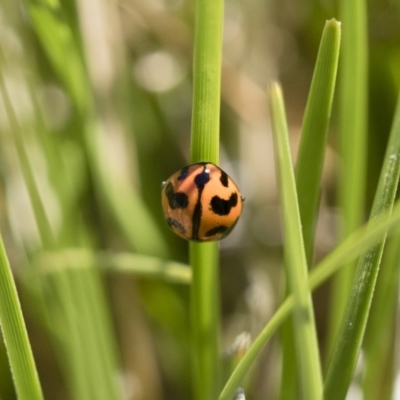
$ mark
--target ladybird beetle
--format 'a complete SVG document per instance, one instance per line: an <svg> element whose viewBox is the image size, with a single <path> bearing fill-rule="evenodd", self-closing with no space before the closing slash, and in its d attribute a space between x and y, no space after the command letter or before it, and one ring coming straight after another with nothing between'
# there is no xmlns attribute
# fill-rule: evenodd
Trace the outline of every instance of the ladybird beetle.
<svg viewBox="0 0 400 400"><path fill-rule="evenodd" d="M196 241L209 241L220 240L227 236L234 227L241 213L244 198L242 197L238 188L231 178L217 166L209 162L200 162L185 167L171 176L162 186L162 205L166 221L172 230L184 239Z"/></svg>

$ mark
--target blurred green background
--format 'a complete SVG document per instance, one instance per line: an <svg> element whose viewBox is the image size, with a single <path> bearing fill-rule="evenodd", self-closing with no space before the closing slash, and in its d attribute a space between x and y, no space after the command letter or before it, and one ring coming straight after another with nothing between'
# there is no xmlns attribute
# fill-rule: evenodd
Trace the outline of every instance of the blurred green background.
<svg viewBox="0 0 400 400"><path fill-rule="evenodd" d="M121 270L115 257L122 254L132 256L128 264L140 263L137 254L187 263L187 243L172 234L163 220L160 204L160 183L188 163L191 115L194 2L183 0L28 0L24 1L2 0L0 4L0 225L17 283L45 397L49 399L112 399L119 390L127 400L190 399L189 285ZM229 364L237 337L244 332L255 338L282 299L282 244L266 89L271 79L280 80L284 90L294 157L297 152L301 123L319 43L325 20L339 17L335 1L290 2L286 1L226 0L225 9L222 78L221 128L221 166L238 184L246 199L244 212L234 232L221 245L222 348ZM400 83L400 2L375 0L368 3L369 61L369 138L367 207L372 202ZM337 243L336 175L338 159L334 112L325 163L315 255L318 260ZM251 375L247 399L275 398L279 384L279 347L277 342L264 351ZM15 399L4 347L0 347L0 399ZM317 291L316 311L321 343L324 343L330 290Z"/></svg>

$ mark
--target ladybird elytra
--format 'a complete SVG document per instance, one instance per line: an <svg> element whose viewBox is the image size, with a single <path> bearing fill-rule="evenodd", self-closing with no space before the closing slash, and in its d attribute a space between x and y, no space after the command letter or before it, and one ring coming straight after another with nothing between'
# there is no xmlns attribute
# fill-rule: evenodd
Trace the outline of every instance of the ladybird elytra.
<svg viewBox="0 0 400 400"><path fill-rule="evenodd" d="M195 241L213 241L222 239L228 235L236 224L241 213L244 199L234 181L222 170L211 162L201 162L184 167L174 174L162 184L162 205L166 221L172 230L182 238Z"/></svg>

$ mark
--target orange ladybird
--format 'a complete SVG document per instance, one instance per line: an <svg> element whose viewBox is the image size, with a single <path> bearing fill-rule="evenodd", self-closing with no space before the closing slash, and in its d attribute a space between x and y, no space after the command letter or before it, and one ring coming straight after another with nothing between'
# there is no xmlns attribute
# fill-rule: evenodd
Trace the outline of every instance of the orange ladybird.
<svg viewBox="0 0 400 400"><path fill-rule="evenodd" d="M162 205L166 221L172 230L184 239L196 241L208 241L221 240L229 234L236 224L241 213L244 198L242 197L238 188L231 178L217 166L208 162L201 162L185 167L171 176L162 186Z"/></svg>

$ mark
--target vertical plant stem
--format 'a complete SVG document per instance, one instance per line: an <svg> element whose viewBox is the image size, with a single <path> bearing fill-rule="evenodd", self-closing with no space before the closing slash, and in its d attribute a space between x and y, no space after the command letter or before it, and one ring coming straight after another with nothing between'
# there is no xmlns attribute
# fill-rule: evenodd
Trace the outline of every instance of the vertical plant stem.
<svg viewBox="0 0 400 400"><path fill-rule="evenodd" d="M219 141L221 74L222 44L223 6L223 0L199 0L196 2L195 37L194 50L193 107L190 161L193 163L201 161L210 161L217 164L219 160Z"/></svg>
<svg viewBox="0 0 400 400"><path fill-rule="evenodd" d="M285 246L285 262L287 278L290 290L294 297L295 305L294 315L295 339L303 398L310 400L320 400L322 396L322 379L317 338L311 294L308 286L307 265L301 226L300 215L293 168L290 151L286 119L283 98L280 86L276 83L271 85L270 94L271 117L277 170L277 178L280 187Z"/></svg>
<svg viewBox="0 0 400 400"><path fill-rule="evenodd" d="M340 164L338 189L339 203L342 213L340 235L343 240L360 225L364 217L365 206L367 136L367 29L366 4L365 0L341 0L340 5L341 10L340 15L343 25L343 35L341 57L341 62L339 70L340 122L339 128ZM334 291L332 295L330 337L328 341L328 345L332 344L342 317L354 274L354 266L349 268L343 268L334 281Z"/></svg>
<svg viewBox="0 0 400 400"><path fill-rule="evenodd" d="M222 39L223 13L223 0L196 0L195 29L193 108L190 162L209 161L217 164L219 160L219 129ZM219 317L218 286L219 281L218 262L218 243L190 243L190 261L193 271L191 299L193 346L193 368L194 398L198 400L213 400L217 398L219 386L220 364L218 351Z"/></svg>
<svg viewBox="0 0 400 400"><path fill-rule="evenodd" d="M344 220L342 228L342 235L347 236L359 226L363 220L365 193L366 148L367 142L367 37L367 21L365 0L355 0L351 1L341 0L341 10L343 26L342 59L339 82L340 86L340 148L342 159L340 174L340 203L343 208Z"/></svg>
<svg viewBox="0 0 400 400"><path fill-rule="evenodd" d="M220 365L218 344L219 326L219 306L218 289L219 285L218 272L218 246L214 243L190 243L190 262L193 272L191 295L192 328L193 352L192 356L193 378L194 389L195 393L194 398L200 400L205 399L210 400L215 399L219 388Z"/></svg>

